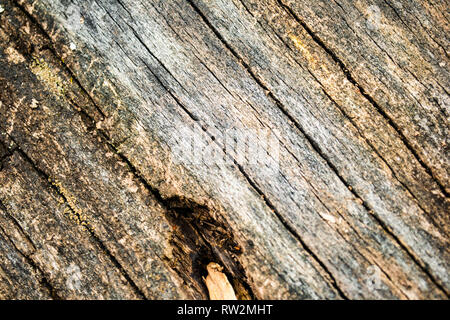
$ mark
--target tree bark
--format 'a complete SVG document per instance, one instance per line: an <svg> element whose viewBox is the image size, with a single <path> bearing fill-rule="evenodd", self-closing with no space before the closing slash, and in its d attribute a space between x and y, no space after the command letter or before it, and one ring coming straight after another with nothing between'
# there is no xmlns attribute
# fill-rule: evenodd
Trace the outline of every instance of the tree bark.
<svg viewBox="0 0 450 320"><path fill-rule="evenodd" d="M205 283L209 263L218 263L239 299L447 299L450 293L448 120L449 110L449 18L447 1L323 0L315 1L291 0L88 0L0 0L0 145L0 299L206 299L211 296ZM270 163L256 164L235 150L224 137L229 133L251 146L261 146ZM264 132L277 147L275 153L262 137L254 132ZM204 155L208 152L223 160L219 163ZM191 142L204 148L192 150Z"/></svg>

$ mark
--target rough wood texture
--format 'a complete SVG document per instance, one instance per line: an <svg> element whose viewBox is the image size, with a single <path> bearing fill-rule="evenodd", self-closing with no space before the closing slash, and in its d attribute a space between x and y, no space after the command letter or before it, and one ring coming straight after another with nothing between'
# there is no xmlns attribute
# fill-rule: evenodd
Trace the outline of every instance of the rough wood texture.
<svg viewBox="0 0 450 320"><path fill-rule="evenodd" d="M209 292L209 296L211 300L237 300L234 290L232 286L229 282L226 275L223 272L223 267L222 267L216 263L210 262L206 267L208 274L204 280Z"/></svg>
<svg viewBox="0 0 450 320"><path fill-rule="evenodd" d="M449 7L447 1L322 0L314 1L292 0L94 0L0 0L0 109L0 298L52 299L142 299L209 298L204 281L210 261L221 264L239 299L447 299L450 293L448 117L449 113ZM247 129L265 129L279 144L279 169L272 173L267 166L255 166L227 148L220 134L233 127L239 137ZM195 142L229 161L220 166L179 148L187 133Z"/></svg>

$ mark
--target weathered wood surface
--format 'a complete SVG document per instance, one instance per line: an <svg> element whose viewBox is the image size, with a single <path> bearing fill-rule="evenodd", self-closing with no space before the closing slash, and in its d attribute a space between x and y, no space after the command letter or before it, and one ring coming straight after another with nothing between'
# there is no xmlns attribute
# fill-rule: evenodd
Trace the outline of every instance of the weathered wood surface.
<svg viewBox="0 0 450 320"><path fill-rule="evenodd" d="M0 2L0 125L0 297L38 299L142 299L209 298L204 279L209 262L221 264L239 299L346 299L447 299L450 292L448 127L449 103L449 6L446 1L320 0L172 0L168 1L106 0L21 0ZM226 148L220 136L228 128L269 130L279 144L279 170L270 173L266 167L254 166ZM195 141L231 161L226 166L202 160L194 165L189 153L175 153L187 131Z"/></svg>

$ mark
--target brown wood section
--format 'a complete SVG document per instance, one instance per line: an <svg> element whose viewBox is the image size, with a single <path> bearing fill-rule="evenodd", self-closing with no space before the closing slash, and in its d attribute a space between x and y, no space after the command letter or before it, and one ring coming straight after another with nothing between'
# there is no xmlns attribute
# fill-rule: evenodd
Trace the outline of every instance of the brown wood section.
<svg viewBox="0 0 450 320"><path fill-rule="evenodd" d="M214 265L239 299L447 299L450 293L448 120L449 114L449 7L447 1L323 0L314 1L292 0L72 0L0 0L0 299L205 299L222 294L208 292L208 265ZM233 148L233 142L246 141L245 149Z"/></svg>

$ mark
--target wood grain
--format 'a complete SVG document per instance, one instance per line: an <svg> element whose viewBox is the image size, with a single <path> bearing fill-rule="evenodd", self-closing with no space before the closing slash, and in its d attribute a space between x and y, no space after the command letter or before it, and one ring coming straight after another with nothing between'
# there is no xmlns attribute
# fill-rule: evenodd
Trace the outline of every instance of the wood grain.
<svg viewBox="0 0 450 320"><path fill-rule="evenodd" d="M0 29L0 226L1 298L170 299L209 297L203 278L211 261L220 264L239 298L271 299L447 299L450 289L448 150L448 3L437 1L381 1L194 0L146 1L130 0L62 1L1 0ZM278 170L253 164L228 148L220 135L232 128L239 139L250 131L263 130L273 136L279 147ZM187 137L228 161L224 166L179 148ZM10 280L18 277L30 286L26 289ZM252 137L248 144L261 145L259 137ZM268 145L264 151L276 160Z"/></svg>

